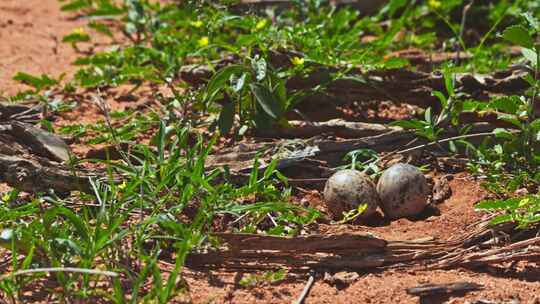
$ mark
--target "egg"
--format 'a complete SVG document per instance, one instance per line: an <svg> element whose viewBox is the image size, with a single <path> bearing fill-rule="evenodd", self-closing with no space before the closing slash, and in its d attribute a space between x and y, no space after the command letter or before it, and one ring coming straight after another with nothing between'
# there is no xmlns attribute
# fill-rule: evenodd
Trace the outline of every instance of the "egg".
<svg viewBox="0 0 540 304"><path fill-rule="evenodd" d="M367 204L367 207L358 218L366 218L375 213L379 203L379 198L374 184L368 176L358 171L349 169L345 170L341 170L332 175L327 181L324 190L324 197L329 211L332 215L334 219L338 220L343 218L343 213L356 209L363 204Z"/></svg>
<svg viewBox="0 0 540 304"><path fill-rule="evenodd" d="M381 176L377 184L377 191L381 201L381 207L386 217L393 219L418 215L427 206L428 200L429 189L426 178L418 168L410 164L398 163L387 169Z"/></svg>

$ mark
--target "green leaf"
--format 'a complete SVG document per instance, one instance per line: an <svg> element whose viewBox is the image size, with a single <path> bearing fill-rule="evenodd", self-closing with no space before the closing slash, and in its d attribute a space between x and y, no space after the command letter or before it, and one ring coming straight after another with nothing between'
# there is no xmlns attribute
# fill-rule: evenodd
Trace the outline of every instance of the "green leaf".
<svg viewBox="0 0 540 304"><path fill-rule="evenodd" d="M454 77L452 73L450 71L446 70L445 69L444 74L445 88L446 88L448 95L449 96L451 97L455 95L454 84Z"/></svg>
<svg viewBox="0 0 540 304"><path fill-rule="evenodd" d="M66 4L62 5L61 8L62 11L75 11L80 10L84 8L90 8L91 6L91 2L88 0L74 0L76 1L71 1Z"/></svg>
<svg viewBox="0 0 540 304"><path fill-rule="evenodd" d="M442 92L438 91L434 91L430 94L433 96L437 97L439 100L443 109L445 109L447 107L448 101L446 97Z"/></svg>
<svg viewBox="0 0 540 304"><path fill-rule="evenodd" d="M231 102L224 105L219 116L218 123L219 128L222 135L228 134L233 125L234 120L235 108L235 103Z"/></svg>
<svg viewBox="0 0 540 304"><path fill-rule="evenodd" d="M258 103L267 115L274 119L274 120L278 120L283 114L283 109L281 104L278 99L269 89L262 85L258 84L250 84L250 88Z"/></svg>
<svg viewBox="0 0 540 304"><path fill-rule="evenodd" d="M519 25L515 25L507 28L503 31L502 36L506 40L522 47L532 49L534 46L534 41L533 39L526 29Z"/></svg>
<svg viewBox="0 0 540 304"><path fill-rule="evenodd" d="M493 225L497 225L499 224L513 221L513 218L511 214L503 214L501 215L495 216L494 218L490 220L490 224Z"/></svg>
<svg viewBox="0 0 540 304"><path fill-rule="evenodd" d="M395 126L399 126L406 129L422 129L425 127L425 123L421 121L414 119L410 120L407 120L397 121L390 123L390 125Z"/></svg>
<svg viewBox="0 0 540 304"><path fill-rule="evenodd" d="M508 114L504 113L500 113L499 115L498 113L498 119L500 119L510 123L521 129L522 128L523 128L522 122L515 116L517 115Z"/></svg>
<svg viewBox="0 0 540 304"><path fill-rule="evenodd" d="M48 76L44 74L39 77L34 76L23 72L18 72L12 79L31 86L35 88L35 89L39 91L40 90L58 84L58 81L53 79Z"/></svg>
<svg viewBox="0 0 540 304"><path fill-rule="evenodd" d="M522 55L529 61L530 61L532 66L535 67L537 64L537 54L533 49L527 48L522 48L521 51Z"/></svg>
<svg viewBox="0 0 540 304"><path fill-rule="evenodd" d="M540 31L540 24L537 18L536 18L529 12L527 12L523 14L523 15L528 22L535 30Z"/></svg>
<svg viewBox="0 0 540 304"><path fill-rule="evenodd" d="M238 65L231 65L222 69L213 76L209 82L206 92L206 99L209 101L213 100L219 91L224 89L231 76L235 74L238 74L246 70L244 66Z"/></svg>
<svg viewBox="0 0 540 304"><path fill-rule="evenodd" d="M474 206L476 208L474 209L491 210L509 210L509 211L518 209L520 204L526 197L516 197L507 199L499 200L488 200L482 201Z"/></svg>
<svg viewBox="0 0 540 304"><path fill-rule="evenodd" d="M539 118L535 120L528 126L534 131L539 131L540 129L540 118Z"/></svg>
<svg viewBox="0 0 540 304"><path fill-rule="evenodd" d="M493 130L493 134L498 138L502 138L511 140L515 138L515 135L507 130L503 128L497 128Z"/></svg>
<svg viewBox="0 0 540 304"><path fill-rule="evenodd" d="M520 106L524 103L520 98L519 96L506 96L504 97L498 98L493 100L489 103L489 107L505 113L512 114L516 114L519 109Z"/></svg>
<svg viewBox="0 0 540 304"><path fill-rule="evenodd" d="M89 23L88 26L96 31L105 35L111 38L113 38L113 34L112 32L106 24L101 23L94 21L93 21Z"/></svg>
<svg viewBox="0 0 540 304"><path fill-rule="evenodd" d="M90 41L90 37L88 34L84 33L72 33L63 37L62 42L69 43L87 42Z"/></svg>

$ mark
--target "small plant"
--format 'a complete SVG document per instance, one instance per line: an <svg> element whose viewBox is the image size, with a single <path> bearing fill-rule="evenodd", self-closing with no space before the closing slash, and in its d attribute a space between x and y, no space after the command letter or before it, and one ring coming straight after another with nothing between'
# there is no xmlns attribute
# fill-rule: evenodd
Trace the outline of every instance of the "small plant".
<svg viewBox="0 0 540 304"><path fill-rule="evenodd" d="M520 187L524 187L536 193L540 184L540 175L537 171L540 167L540 118L536 118L535 109L540 87L540 45L534 41L540 33L540 25L536 19L528 14L524 15L528 27L517 25L508 27L502 34L503 38L521 47L529 72L525 79L530 86L525 96L511 96L494 99L488 105L498 113L498 118L512 125L512 128L499 128L493 131L499 142L491 148L480 147L477 152L485 160L489 187L497 192L509 195ZM540 208L540 201L537 195L482 202L476 208L490 210L505 210L505 214L494 218L493 223L516 221L520 228L526 228L538 221L538 212ZM475 170L482 170L477 166Z"/></svg>
<svg viewBox="0 0 540 304"><path fill-rule="evenodd" d="M279 122L283 124L283 116L292 103L292 99L287 97L285 81L278 76L267 63L266 59L255 57L247 60L243 65L232 65L224 68L215 74L209 82L206 93L206 102L220 101L222 106L218 121L219 130L223 134L227 134L233 126L236 114L240 117L241 130L249 127L266 128L271 127L273 123Z"/></svg>
<svg viewBox="0 0 540 304"><path fill-rule="evenodd" d="M507 222L515 222L518 228L524 229L537 224L540 220L540 195L528 195L521 197L516 197L500 200L489 200L478 203L475 208L480 210L493 211L497 212L504 211L504 213L496 216L491 220L491 224L495 225Z"/></svg>
<svg viewBox="0 0 540 304"><path fill-rule="evenodd" d="M239 283L239 284L245 288L250 288L266 283L272 284L280 281L284 279L287 273L287 269L280 269L276 271L268 271L261 274L248 274L243 276Z"/></svg>
<svg viewBox="0 0 540 304"><path fill-rule="evenodd" d="M392 124L398 126L408 129L413 129L417 135L422 137L432 142L436 142L444 131L450 126L458 126L459 122L459 113L461 113L462 107L462 103L454 87L455 80L453 75L447 66L443 71L445 86L448 95L446 95L439 91L435 91L431 94L436 97L440 103L440 112L435 116L431 107L427 108L424 113L424 119L412 119L393 122Z"/></svg>

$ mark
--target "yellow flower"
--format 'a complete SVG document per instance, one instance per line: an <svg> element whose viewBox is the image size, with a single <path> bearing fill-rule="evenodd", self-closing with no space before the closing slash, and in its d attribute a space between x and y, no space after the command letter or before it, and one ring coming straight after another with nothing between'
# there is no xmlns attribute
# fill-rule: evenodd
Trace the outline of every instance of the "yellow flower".
<svg viewBox="0 0 540 304"><path fill-rule="evenodd" d="M127 185L126 181L123 181L122 184L121 183L118 187L118 189L123 190L127 187Z"/></svg>
<svg viewBox="0 0 540 304"><path fill-rule="evenodd" d="M0 202L4 203L8 203L9 199L10 199L10 195L8 193L4 194L0 199Z"/></svg>
<svg viewBox="0 0 540 304"><path fill-rule="evenodd" d="M203 22L200 20L196 20L198 21L194 21L190 22L191 25L196 28L201 28L203 26Z"/></svg>
<svg viewBox="0 0 540 304"><path fill-rule="evenodd" d="M198 40L198 44L200 47L204 47L208 45L209 43L209 38L206 36L203 37Z"/></svg>
<svg viewBox="0 0 540 304"><path fill-rule="evenodd" d="M267 22L267 20L265 19L261 19L263 20L258 21L255 27L255 31L258 31L262 29L266 26Z"/></svg>
<svg viewBox="0 0 540 304"><path fill-rule="evenodd" d="M296 57L296 56L292 58L291 61L293 65L298 66L303 65L305 61L304 58Z"/></svg>
<svg viewBox="0 0 540 304"><path fill-rule="evenodd" d="M428 6L433 9L437 9L441 7L442 4L441 1L435 0L429 0L428 2Z"/></svg>
<svg viewBox="0 0 540 304"><path fill-rule="evenodd" d="M86 35L86 33L84 29L85 28L80 27L75 29L72 32L72 34L82 35Z"/></svg>

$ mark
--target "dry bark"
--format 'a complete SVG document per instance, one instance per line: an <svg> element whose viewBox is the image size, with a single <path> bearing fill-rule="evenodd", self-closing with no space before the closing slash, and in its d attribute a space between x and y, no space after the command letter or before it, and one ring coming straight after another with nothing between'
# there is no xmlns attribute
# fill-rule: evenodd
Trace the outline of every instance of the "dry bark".
<svg viewBox="0 0 540 304"><path fill-rule="evenodd" d="M484 289L484 286L479 284L467 282L454 282L456 283L436 284L426 284L411 288L409 288L406 290L408 294L424 297L424 296L428 296L442 294L463 293Z"/></svg>
<svg viewBox="0 0 540 304"><path fill-rule="evenodd" d="M63 193L76 190L87 192L91 192L89 178L98 176L86 172L80 168L69 168L59 163L53 162L37 156L27 154L22 157L11 155L0 154L0 182L4 182L13 187L30 193L45 192L53 189L58 193Z"/></svg>
<svg viewBox="0 0 540 304"><path fill-rule="evenodd" d="M66 160L69 156L69 148L59 137L24 123L10 121L12 122L1 125L0 132L0 182L6 183L10 186L31 193L46 192L52 189L57 193L64 193L75 190L87 192L92 191L89 180L90 176L96 178L106 176L102 173L92 173L78 166L69 167L57 161Z"/></svg>
<svg viewBox="0 0 540 304"><path fill-rule="evenodd" d="M335 270L352 269L362 269L378 267L389 268L441 269L460 267L473 267L507 261L524 260L532 261L540 259L540 237L514 243L508 243L501 246L487 244L486 237L513 231L514 224L508 223L491 228L486 220L475 226L470 232L458 238L445 241L422 240L414 241L388 241L368 235L316 235L293 237L283 237L258 235L218 233L214 235L222 240L229 250L221 250L204 253L193 253L186 262L190 267L199 268L218 267L231 270L250 270L271 269L277 267L288 267L293 271L304 272L313 269L331 269ZM486 246L492 247L486 250Z"/></svg>

